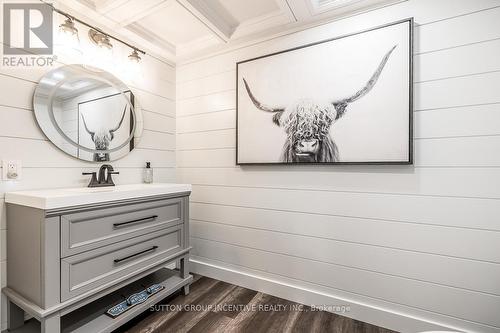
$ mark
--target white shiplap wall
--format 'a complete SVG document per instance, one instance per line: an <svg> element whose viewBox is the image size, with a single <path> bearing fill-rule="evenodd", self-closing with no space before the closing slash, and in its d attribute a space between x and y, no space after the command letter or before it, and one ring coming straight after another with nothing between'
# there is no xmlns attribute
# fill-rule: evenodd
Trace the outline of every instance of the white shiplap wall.
<svg viewBox="0 0 500 333"><path fill-rule="evenodd" d="M351 304L352 310L348 316L406 332L443 326L478 332L500 332L500 0L411 0L402 3L341 20L178 65L177 76L177 181L194 184L191 202L191 240L194 248L193 269L197 272L302 302L321 304ZM235 166L235 62L289 48L370 28L409 17L415 17L415 121L415 166L351 166L333 167L311 166Z"/></svg>
<svg viewBox="0 0 500 333"><path fill-rule="evenodd" d="M80 175L84 171L96 171L100 164L77 160L65 154L49 142L37 125L32 108L32 98L37 82L49 68L9 68L0 66L0 142L0 159L17 159L22 161L23 167L22 180L15 182L0 181L0 252L1 284L3 288L6 284L6 230L4 192L25 189L68 187L82 187L88 183L89 177ZM113 72L130 86L141 106L144 119L144 131L142 139L134 150L125 157L112 163L120 174L113 178L117 184L138 183L142 182L142 172L146 161L151 161L154 171L155 182L175 182L175 67L149 55L144 56L140 66L140 72L133 75L127 75L115 66L120 60L125 59L130 50L120 48L120 44L115 44L115 63L101 66ZM60 53L55 67L71 63L80 63L82 58L76 59ZM6 326L6 312L5 299L2 294L1 313L2 331ZM85 36L87 31L80 31L81 36ZM84 50L89 45L83 45Z"/></svg>

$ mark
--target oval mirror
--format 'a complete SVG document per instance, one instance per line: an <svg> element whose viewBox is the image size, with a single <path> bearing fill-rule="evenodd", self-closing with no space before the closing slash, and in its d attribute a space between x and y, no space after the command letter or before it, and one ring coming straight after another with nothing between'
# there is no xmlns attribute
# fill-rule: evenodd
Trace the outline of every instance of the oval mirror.
<svg viewBox="0 0 500 333"><path fill-rule="evenodd" d="M88 66L78 65L67 65L48 72L40 81L35 90L34 97L34 106L35 116L40 127L49 140L60 149L72 156L86 161L103 162L119 159L129 153L137 144L142 134L143 124L142 115L135 96L125 84L108 72Z"/></svg>

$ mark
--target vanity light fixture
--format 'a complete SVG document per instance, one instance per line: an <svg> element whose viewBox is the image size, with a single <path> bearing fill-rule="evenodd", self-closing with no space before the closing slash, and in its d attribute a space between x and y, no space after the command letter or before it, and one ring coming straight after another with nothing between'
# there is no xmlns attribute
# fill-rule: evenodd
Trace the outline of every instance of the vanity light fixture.
<svg viewBox="0 0 500 333"><path fill-rule="evenodd" d="M94 44L103 49L110 50L114 49L112 44L111 44L109 36L104 34L104 33L97 31L93 29L89 29L88 34L90 39Z"/></svg>
<svg viewBox="0 0 500 333"><path fill-rule="evenodd" d="M105 34L99 31L93 29L89 29L88 34L89 38L93 44L97 46L97 48L95 51L95 59L93 59L94 62L103 64L104 65L109 65L113 60L113 45L112 45L109 37Z"/></svg>
<svg viewBox="0 0 500 333"><path fill-rule="evenodd" d="M71 37L76 38L76 40L79 40L78 34L78 30L75 26L75 24L72 18L71 17L67 17L65 21L61 24L59 25L59 29L60 33L67 35Z"/></svg>
<svg viewBox="0 0 500 333"><path fill-rule="evenodd" d="M133 49L132 53L128 56L128 64L126 65L126 69L127 73L132 77L130 78L134 78L139 76L141 72L140 65L141 58L138 53L136 49Z"/></svg>
<svg viewBox="0 0 500 333"><path fill-rule="evenodd" d="M66 16L65 21L59 25L59 30L56 41L55 46L62 47L63 52L72 54L75 56L81 56L82 52L80 45L78 30L75 26L75 23L71 16Z"/></svg>
<svg viewBox="0 0 500 333"><path fill-rule="evenodd" d="M146 54L144 51L113 35L106 33L100 29L57 8L54 5L43 0L38 0L42 3L50 7L55 12L68 18L58 27L63 35L68 34L79 41L78 36L78 30L75 26L75 22L83 25L89 28L88 36L93 43L98 46L98 53L103 53L107 55L111 55L113 47L111 40L112 39L125 45L133 50L132 54L128 58L135 63L139 63L141 59L138 53Z"/></svg>
<svg viewBox="0 0 500 333"><path fill-rule="evenodd" d="M128 56L128 59L132 62L138 64L141 60L141 58L138 53L136 49L134 49L132 53Z"/></svg>

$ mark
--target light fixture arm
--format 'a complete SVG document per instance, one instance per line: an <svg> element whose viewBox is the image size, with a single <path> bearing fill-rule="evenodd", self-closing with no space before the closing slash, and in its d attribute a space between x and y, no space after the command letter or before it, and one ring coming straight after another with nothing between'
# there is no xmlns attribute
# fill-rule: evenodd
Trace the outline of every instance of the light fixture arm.
<svg viewBox="0 0 500 333"><path fill-rule="evenodd" d="M146 52L126 42L119 38L105 32L99 28L96 27L88 23L77 18L70 14L55 7L51 4L46 2L43 0L39 0L39 1L48 6L55 12L68 18L81 24L102 34L125 45L134 50L143 54L146 54Z"/></svg>

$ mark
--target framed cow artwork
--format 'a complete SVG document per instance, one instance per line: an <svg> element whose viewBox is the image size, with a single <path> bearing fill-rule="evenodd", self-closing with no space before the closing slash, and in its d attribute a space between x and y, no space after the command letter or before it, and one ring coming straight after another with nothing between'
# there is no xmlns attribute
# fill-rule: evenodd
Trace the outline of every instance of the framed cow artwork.
<svg viewBox="0 0 500 333"><path fill-rule="evenodd" d="M410 18L368 30L258 57L237 63L237 140L236 161L237 165L256 164L413 164L412 97L412 73L413 19Z"/></svg>

